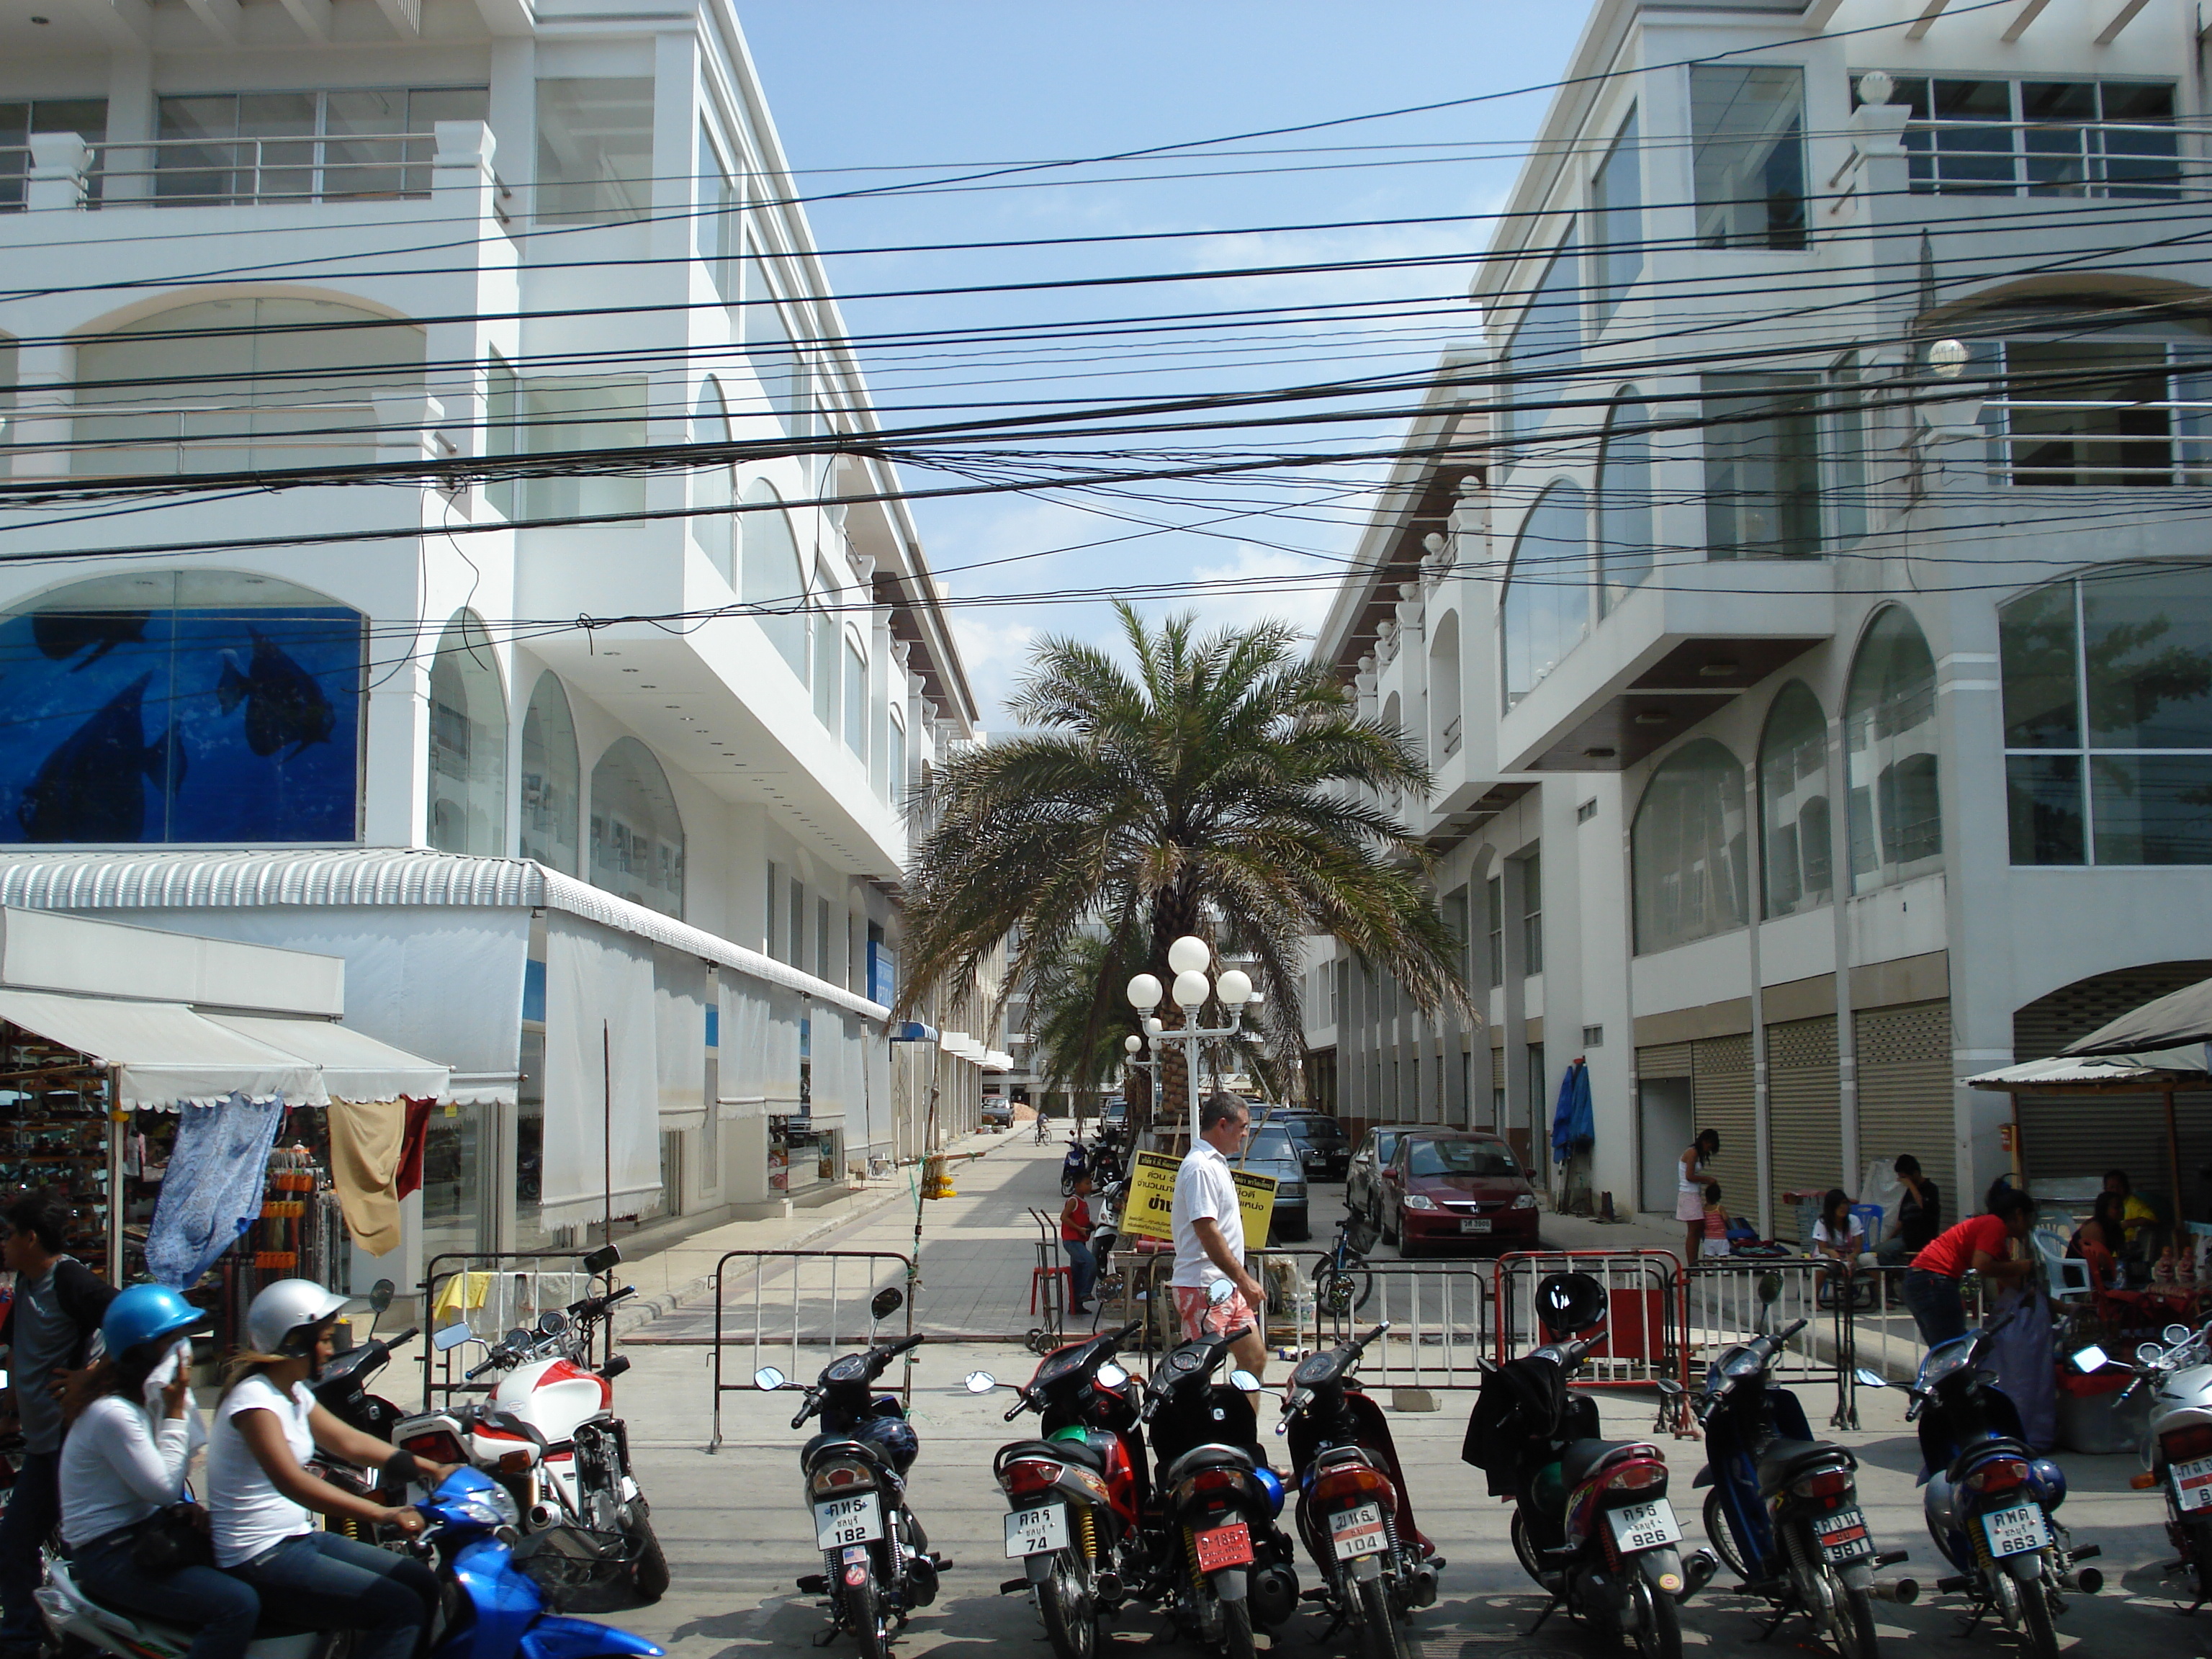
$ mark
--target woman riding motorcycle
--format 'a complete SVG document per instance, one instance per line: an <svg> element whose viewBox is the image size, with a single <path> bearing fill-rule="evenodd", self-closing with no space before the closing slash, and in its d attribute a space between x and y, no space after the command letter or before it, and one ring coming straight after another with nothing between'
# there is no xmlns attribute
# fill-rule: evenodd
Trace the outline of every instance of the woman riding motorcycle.
<svg viewBox="0 0 2212 1659"><path fill-rule="evenodd" d="M137 1560L135 1545L145 1525L158 1511L181 1500L190 1454L206 1437L188 1392L188 1331L205 1318L172 1289L147 1284L125 1289L111 1302L100 1326L106 1357L75 1379L64 1406L68 1427L58 1469L64 1534L77 1583L92 1595L122 1610L197 1630L187 1659L240 1659L254 1636L260 1601L251 1586L207 1565L153 1571Z"/></svg>
<svg viewBox="0 0 2212 1659"><path fill-rule="evenodd" d="M392 1508L348 1493L318 1479L304 1465L318 1447L348 1462L435 1484L447 1471L347 1426L317 1403L307 1386L332 1354L331 1327L345 1300L308 1280L293 1279L271 1284L256 1295L246 1316L250 1347L234 1356L208 1447L208 1478L216 1565L255 1589L268 1617L301 1627L355 1631L354 1659L411 1659L439 1593L435 1574L416 1559L312 1527L308 1511L419 1532L425 1522L413 1507Z"/></svg>

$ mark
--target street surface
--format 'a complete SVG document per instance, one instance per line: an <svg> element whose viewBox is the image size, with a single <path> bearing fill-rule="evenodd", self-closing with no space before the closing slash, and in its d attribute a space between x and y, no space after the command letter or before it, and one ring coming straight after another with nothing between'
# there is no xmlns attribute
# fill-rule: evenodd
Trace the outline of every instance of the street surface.
<svg viewBox="0 0 2212 1659"><path fill-rule="evenodd" d="M605 1618L666 1644L678 1659L809 1651L826 1618L792 1586L796 1575L820 1570L796 1474L801 1435L787 1428L794 1396L733 1393L725 1401L723 1445L709 1454L710 1370L707 1347L654 1339L696 1337L702 1318L689 1308L639 1330L624 1345L635 1364L617 1388L674 1583L660 1604ZM1002 1380L1025 1379L1036 1359L1014 1343L949 1342L921 1349L911 1415L923 1443L910 1489L933 1546L955 1560L938 1604L917 1615L898 1644L902 1654L1048 1653L1026 1598L994 1593L1012 1571L1002 1557L1001 1499L988 1474L990 1454L1014 1434L1001 1420L1006 1397L973 1399L959 1385L969 1370L988 1369ZM1533 1638L1526 1635L1543 1603L1510 1554L1508 1504L1483 1494L1481 1477L1457 1457L1472 1392L1443 1392L1437 1412L1389 1413L1424 1528L1448 1559L1439 1603L1413 1618L1413 1642L1425 1659L1607 1656L1616 1650L1557 1614ZM1056 1208L1060 1143L1039 1148L1022 1140L957 1170L958 1198L925 1206L921 1326L1024 1329L1033 1236L1024 1207ZM2074 1653L2146 1658L2212 1654L2212 1610L2185 1621L2156 1569L2167 1557L2157 1494L2129 1490L2133 1458L2062 1456L2074 1494L2061 1514L2078 1540L2102 1545L2106 1592L2071 1601L2061 1622L2061 1644ZM1881 1546L1911 1552L1902 1569L1926 1586L1939 1576L1914 1489L1918 1462L1897 1394L1861 1393L1865 1431L1839 1436L1859 1454L1862 1496ZM1757 1649L1757 1605L1728 1595L1718 1582L1684 1608L1685 1644L1720 1652L1819 1652L1802 1622ZM2010 1638L1984 1629L1962 1644L1956 1600L1927 1594L1917 1607L1876 1607L1885 1655L1929 1644L1960 1655L2019 1651ZM912 1248L914 1208L902 1201L854 1221L818 1244L844 1249ZM1705 1541L1692 1480L1702 1462L1694 1442L1663 1438L1687 1549ZM1607 1435L1626 1437L1651 1431L1650 1400L1601 1395ZM1317 1653L1349 1651L1341 1635L1324 1650L1315 1644L1324 1621L1301 1612L1279 1646ZM1165 1622L1141 1611L1125 1614L1112 1632L1117 1650L1152 1640ZM1833 1406L1829 1388L1801 1392L1816 1426ZM1334 1212L1316 1202L1316 1243L1334 1231ZM750 1374L750 1349L732 1356L731 1382ZM807 1381L830 1355L818 1347L805 1352ZM1340 1187L1316 1190L1334 1205ZM842 1637L827 1652L853 1651Z"/></svg>

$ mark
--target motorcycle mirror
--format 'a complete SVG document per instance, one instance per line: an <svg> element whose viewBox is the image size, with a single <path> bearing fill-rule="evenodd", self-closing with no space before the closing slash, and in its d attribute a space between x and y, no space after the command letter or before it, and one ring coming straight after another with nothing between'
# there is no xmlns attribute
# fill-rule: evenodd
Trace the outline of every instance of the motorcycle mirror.
<svg viewBox="0 0 2212 1659"><path fill-rule="evenodd" d="M1856 1368L1853 1374L1856 1381L1862 1386L1876 1389L1884 1389L1891 1386L1889 1380L1879 1373L1867 1368ZM2091 1366L2083 1368L2087 1370L2095 1368ZM2100 1353L2099 1363L2102 1363Z"/></svg>
<svg viewBox="0 0 2212 1659"><path fill-rule="evenodd" d="M902 1291L895 1286L886 1288L876 1293L869 1304L872 1316L878 1321L887 1317L904 1304L904 1298Z"/></svg>
<svg viewBox="0 0 2212 1659"><path fill-rule="evenodd" d="M593 1276L602 1275L609 1272L623 1260L619 1246L610 1243L588 1254L582 1258L580 1265L584 1272Z"/></svg>
<svg viewBox="0 0 2212 1659"><path fill-rule="evenodd" d="M1262 1386L1261 1380L1248 1370L1240 1368L1231 1371L1230 1378L1231 1385L1242 1392L1248 1394L1256 1394L1261 1391Z"/></svg>
<svg viewBox="0 0 2212 1659"><path fill-rule="evenodd" d="M465 1322L459 1322L443 1328L435 1332L433 1338L434 1347L440 1352L448 1352L473 1340L474 1334L470 1326Z"/></svg>
<svg viewBox="0 0 2212 1659"><path fill-rule="evenodd" d="M2154 1364L2164 1358L2164 1351L2158 1343L2146 1342L2138 1346L2136 1351L2136 1358L2138 1363L2147 1366Z"/></svg>
<svg viewBox="0 0 2212 1659"><path fill-rule="evenodd" d="M1109 1362L1101 1365L1095 1374L1096 1382L1101 1386L1110 1389L1120 1388L1128 1381L1128 1373L1117 1364Z"/></svg>
<svg viewBox="0 0 2212 1659"><path fill-rule="evenodd" d="M1233 1287L1226 1279L1217 1279L1211 1281L1207 1290L1207 1299L1209 1305L1218 1306L1226 1302L1234 1292Z"/></svg>
<svg viewBox="0 0 2212 1659"><path fill-rule="evenodd" d="M516 1327L509 1329L505 1334L503 1340L506 1345L512 1347L525 1346L529 1342L531 1333L523 1328Z"/></svg>
<svg viewBox="0 0 2212 1659"><path fill-rule="evenodd" d="M2169 1346L2178 1345L2186 1340L2191 1334L2188 1327L2179 1323L2172 1323L2164 1328L2160 1334L2161 1340Z"/></svg>
<svg viewBox="0 0 2212 1659"><path fill-rule="evenodd" d="M2094 1373L2109 1363L2109 1357L2100 1346L2093 1344L2075 1352L2070 1358L2070 1363L2083 1374Z"/></svg>
<svg viewBox="0 0 2212 1659"><path fill-rule="evenodd" d="M995 1377L987 1371L978 1370L970 1373L964 1378L964 1387L969 1394L980 1395L992 1391L998 1386Z"/></svg>
<svg viewBox="0 0 2212 1659"><path fill-rule="evenodd" d="M775 1391L784 1387L787 1380L782 1372L775 1367L763 1367L754 1374L753 1381L756 1388L763 1391Z"/></svg>
<svg viewBox="0 0 2212 1659"><path fill-rule="evenodd" d="M1680 1383L1672 1379L1656 1379L1654 1386L1663 1397L1671 1398L1685 1394L1686 1390Z"/></svg>
<svg viewBox="0 0 2212 1659"><path fill-rule="evenodd" d="M568 1328L568 1322L565 1314L557 1310L548 1310L541 1314L537 1322L537 1329L542 1334L550 1336L561 1334Z"/></svg>
<svg viewBox="0 0 2212 1659"><path fill-rule="evenodd" d="M385 1277L375 1281L368 1295L368 1304L374 1314L380 1315L388 1310L396 1295L396 1285L393 1280Z"/></svg>

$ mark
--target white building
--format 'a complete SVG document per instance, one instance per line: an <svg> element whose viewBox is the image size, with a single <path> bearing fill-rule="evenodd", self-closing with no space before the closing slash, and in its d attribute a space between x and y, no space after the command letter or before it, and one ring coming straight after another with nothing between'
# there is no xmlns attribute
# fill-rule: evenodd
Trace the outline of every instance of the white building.
<svg viewBox="0 0 2212 1659"><path fill-rule="evenodd" d="M357 1027L480 1079L486 1100L432 1121L433 1199L407 1248L524 1249L568 1238L604 1214L712 1218L775 1211L973 1123L980 1066L881 1036L895 976L908 797L975 712L937 592L890 471L836 441L876 422L732 10L725 4L585 8L514 0L62 0L0 25L0 385L11 392L6 466L15 486L176 477L189 491L112 508L8 503L0 520L0 884L7 901L343 955ZM736 465L592 470L604 451L760 442ZM380 482L218 489L209 476L380 464ZM583 465L520 479L497 464L552 453Z"/></svg>
<svg viewBox="0 0 2212 1659"><path fill-rule="evenodd" d="M1785 1192L1859 1185L1870 1160L1914 1153L1961 1215L2012 1162L2012 1103L1957 1080L2057 1047L2154 994L2212 975L2212 549L2203 525L2212 264L2196 241L2205 216L2201 20L2182 0L2064 0L1962 9L1838 0L1663 6L1601 0L1577 48L1474 286L1486 331L1445 368L1320 642L1373 709L1425 742L1436 788L1409 808L1441 858L1435 890L1465 935L1486 1030L1433 1029L1318 940L1310 1014L1316 1072L1347 1119L1494 1124L1541 1148L1565 1066L1586 1057L1596 1108L1595 1148L1558 1179L1629 1208L1673 1210L1676 1160L1697 1126L1720 1129L1727 1207L1796 1236ZM2173 1199L2161 1112L2136 1100L2024 1100L2017 1126L2030 1178L2130 1168L2139 1188ZM2212 1102L2183 1100L2181 1201L2200 1213Z"/></svg>

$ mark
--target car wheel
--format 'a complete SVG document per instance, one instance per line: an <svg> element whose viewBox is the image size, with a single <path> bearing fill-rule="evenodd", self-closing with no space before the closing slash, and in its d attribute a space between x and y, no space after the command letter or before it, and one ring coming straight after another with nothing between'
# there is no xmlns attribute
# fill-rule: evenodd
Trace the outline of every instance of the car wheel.
<svg viewBox="0 0 2212 1659"><path fill-rule="evenodd" d="M1390 1220L1395 1211L1383 1212L1379 1203L1377 1208L1378 1213L1376 1224L1377 1231L1384 1243L1394 1246L1399 1243L1400 1235L1392 1230Z"/></svg>
<svg viewBox="0 0 2212 1659"><path fill-rule="evenodd" d="M1406 1223L1404 1213L1401 1210L1397 1238L1398 1247L1401 1258L1409 1260L1422 1253L1421 1248Z"/></svg>

